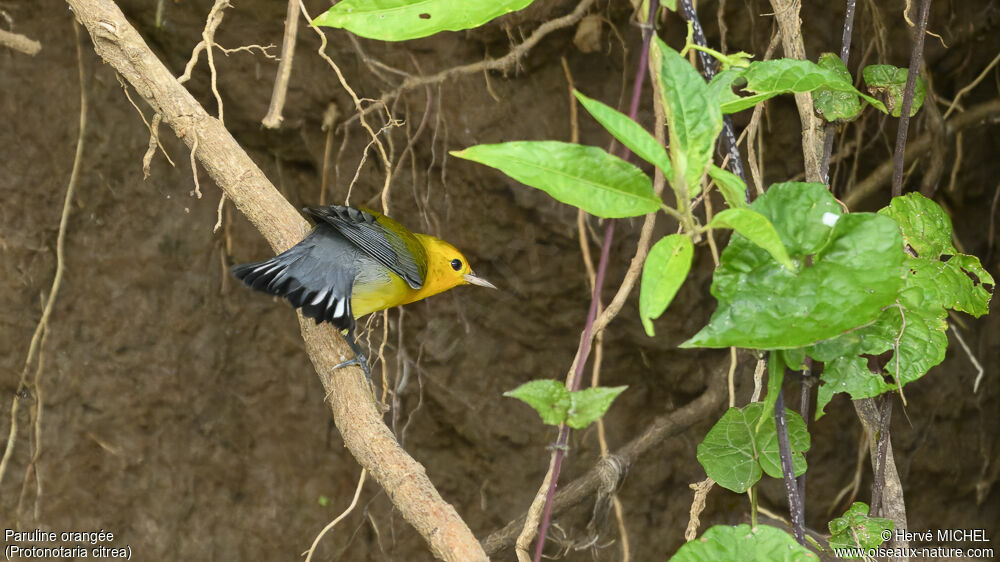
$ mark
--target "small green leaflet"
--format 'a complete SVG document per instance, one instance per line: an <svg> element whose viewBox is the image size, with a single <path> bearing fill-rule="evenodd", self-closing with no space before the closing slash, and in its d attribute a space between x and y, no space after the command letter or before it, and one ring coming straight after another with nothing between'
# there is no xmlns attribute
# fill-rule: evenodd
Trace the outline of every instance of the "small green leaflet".
<svg viewBox="0 0 1000 562"><path fill-rule="evenodd" d="M725 76L715 87L722 91L733 84L739 77L747 81L743 89L753 95L734 99L730 95L722 99L721 109L723 113L732 113L741 111L780 94L811 92L821 88L831 91L846 92L860 97L880 110L885 111L882 102L857 90L851 83L849 77L846 79L838 72L809 61L783 58L779 59L753 62L742 72L736 71Z"/></svg>
<svg viewBox="0 0 1000 562"><path fill-rule="evenodd" d="M764 472L774 478L782 478L782 474L776 428L772 407L769 411L762 402L754 402L742 408L730 408L711 429L697 448L697 457L707 474L721 486L738 493L744 492L759 481ZM803 453L810 448L810 437L801 416L790 410L786 410L789 435L792 451L793 465L796 476L806 473L806 462Z"/></svg>
<svg viewBox="0 0 1000 562"><path fill-rule="evenodd" d="M716 138L722 130L723 120L716 98L710 94L708 86L695 68L685 59L655 36L654 60L659 60L657 76L661 87L669 135L670 155L674 171L671 185L678 199L693 198L700 192L702 179L712 159Z"/></svg>
<svg viewBox="0 0 1000 562"><path fill-rule="evenodd" d="M904 285L895 302L886 307L872 324L830 340L820 342L806 350L809 355L826 363L818 391L816 418L822 417L825 406L837 392L846 392L854 399L873 397L917 380L944 359L947 346L947 309L963 311L977 317L987 313L994 281L976 257L957 253L951 242L952 228L949 218L937 204L916 192L892 200L889 206L879 211L879 215L889 217L896 223L910 252L904 259ZM894 353L886 365L884 374L896 383L887 383L881 374L871 373L864 355L877 356L890 350Z"/></svg>
<svg viewBox="0 0 1000 562"><path fill-rule="evenodd" d="M714 180L717 187L722 194L724 199L730 208L742 208L746 207L746 196L747 187L743 180L735 174L713 164L711 164L709 170L709 176Z"/></svg>
<svg viewBox="0 0 1000 562"><path fill-rule="evenodd" d="M904 256L899 230L891 219L870 213L841 214L839 206L822 184L788 182L774 185L749 207L770 221L799 271L794 272L781 264L765 250L740 235L733 236L714 275L711 290L719 304L708 325L680 347L740 347L762 349L785 349L799 347L830 338L873 321L897 296L902 285Z"/></svg>
<svg viewBox="0 0 1000 562"><path fill-rule="evenodd" d="M831 535L829 542L830 547L844 549L852 547L866 549L876 548L885 542L882 535L886 531L892 532L895 527L893 520L869 516L869 506L862 502L855 502L842 516L830 521L828 525Z"/></svg>
<svg viewBox="0 0 1000 562"><path fill-rule="evenodd" d="M518 141L505 143L472 146L461 151L451 151L453 156L478 162L498 169L519 182L544 191L559 201L578 207L591 214L604 218L620 218L644 215L659 210L662 203L653 190L651 180L639 168L596 147L553 141Z"/></svg>
<svg viewBox="0 0 1000 562"><path fill-rule="evenodd" d="M731 228L765 250L779 263L793 272L797 271L797 268L790 258L775 228L765 216L749 208L730 208L715 215L709 225L713 228Z"/></svg>
<svg viewBox="0 0 1000 562"><path fill-rule="evenodd" d="M858 95L849 91L835 90L828 87L821 87L813 92L813 100L816 113L828 121L851 121L861 113L862 105ZM848 83L852 83L852 78L848 70L838 55L831 53L823 53L820 57L818 65L823 68L835 73Z"/></svg>
<svg viewBox="0 0 1000 562"><path fill-rule="evenodd" d="M766 525L760 525L753 529L748 523L735 526L717 525L710 528L699 538L685 543L669 561L674 562L707 562L730 561L753 562L817 562L817 555L797 543L793 536L781 529Z"/></svg>
<svg viewBox="0 0 1000 562"><path fill-rule="evenodd" d="M900 68L890 65L870 65L863 69L862 74L868 91L874 96L882 100L893 117L900 117L902 109L903 95L908 75L908 69ZM917 113L922 105L926 95L926 89L922 79L917 75L912 104L910 112L911 117Z"/></svg>
<svg viewBox="0 0 1000 562"><path fill-rule="evenodd" d="M626 115L597 100L589 98L578 91L574 90L575 96L590 114L610 133L625 146L642 159L660 168L666 178L673 178L673 170L666 150L653 136L640 125Z"/></svg>
<svg viewBox="0 0 1000 562"><path fill-rule="evenodd" d="M312 25L346 29L361 37L390 41L401 41L429 36L441 31L456 31L478 27L497 17L527 7L534 0L342 0L313 20Z"/></svg>
<svg viewBox="0 0 1000 562"><path fill-rule="evenodd" d="M542 418L543 423L550 425L559 425L563 423L574 429L582 429L603 416L615 398L628 387L624 386L612 387L596 387L572 392L566 389L563 384L553 380L536 380L523 384L514 390L506 392L504 396L515 398L524 402L536 410Z"/></svg>
<svg viewBox="0 0 1000 562"><path fill-rule="evenodd" d="M648 336L653 337L655 334L652 320L659 318L670 304L689 273L693 255L693 246L687 235L673 234L664 237L652 247L644 263L641 280L639 303L640 318Z"/></svg>

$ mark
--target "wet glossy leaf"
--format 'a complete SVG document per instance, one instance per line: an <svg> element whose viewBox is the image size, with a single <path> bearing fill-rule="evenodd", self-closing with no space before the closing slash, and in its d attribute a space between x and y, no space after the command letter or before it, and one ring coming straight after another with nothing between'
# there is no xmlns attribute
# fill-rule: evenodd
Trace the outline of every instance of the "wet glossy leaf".
<svg viewBox="0 0 1000 562"><path fill-rule="evenodd" d="M741 236L734 235L721 257L721 263L714 275L711 292L720 303L707 326L681 346L686 347L741 347L763 349L789 349L824 340L873 321L896 298L903 283L903 251L899 230L891 219L869 213L855 213L841 216L836 200L819 184L781 184L773 186L750 206L772 222L790 256L800 267L796 273L781 265L766 251Z"/></svg>
<svg viewBox="0 0 1000 562"><path fill-rule="evenodd" d="M519 182L544 191L559 201L578 207L591 214L605 218L618 218L644 215L659 210L662 203L653 191L651 180L639 169L599 148L555 141L520 141L497 144L472 146L461 151L450 152L454 156L478 162L498 169Z"/></svg>
<svg viewBox="0 0 1000 562"><path fill-rule="evenodd" d="M757 562L814 562L818 560L817 555L797 543L793 536L778 528L762 524L753 529L747 523L736 526L717 525L710 528L699 538L685 543L671 559L671 562L707 562L730 561Z"/></svg>
<svg viewBox="0 0 1000 562"><path fill-rule="evenodd" d="M764 473L776 478L782 478L776 430L773 413L762 402L754 402L742 408L730 408L712 428L698 446L697 457L709 477L713 478L719 485L738 493L744 492L757 482ZM810 439L801 416L790 410L786 410L795 474L800 475L806 471L806 461L802 454L810 448ZM761 417L765 412L764 421L760 425Z"/></svg>
<svg viewBox="0 0 1000 562"><path fill-rule="evenodd" d="M673 170L666 149L647 131L640 125L626 115L599 101L589 98L578 91L573 91L577 98L588 112L621 143L642 159L658 167L668 179L673 177Z"/></svg>
<svg viewBox="0 0 1000 562"><path fill-rule="evenodd" d="M713 228L731 228L755 244L768 252L776 261L794 272L797 268L791 259L775 228L765 216L754 210L745 208L735 208L722 211L714 216L709 225Z"/></svg>
<svg viewBox="0 0 1000 562"><path fill-rule="evenodd" d="M722 114L714 97L709 94L708 86L700 74L690 63L657 37L655 41L660 70L658 74L663 98L669 135L670 155L674 171L672 185L679 199L683 197L683 189L685 185L688 197L693 198L700 192L702 179L712 159L716 138L722 130Z"/></svg>
<svg viewBox="0 0 1000 562"><path fill-rule="evenodd" d="M850 121L860 114L862 107L861 101L858 95L850 91L836 90L826 87L821 87L813 92L813 100L816 113L828 121ZM833 72L839 76L847 83L852 83L852 78L848 70L838 55L833 53L823 53L819 58L818 66Z"/></svg>
<svg viewBox="0 0 1000 562"><path fill-rule="evenodd" d="M862 502L855 502L842 516L834 519L828 524L831 535L829 542L831 548L849 548L853 547L867 549L876 548L884 542L882 536L885 531L893 531L895 527L894 522L889 519L869 516L869 506Z"/></svg>
<svg viewBox="0 0 1000 562"><path fill-rule="evenodd" d="M870 93L883 101L887 110L893 117L899 117L902 111L903 95L908 75L908 69L900 68L890 65L870 65L863 69L862 74L867 88ZM922 105L926 94L925 86L922 79L918 76L916 80L912 105L910 113L911 117L917 113Z"/></svg>
<svg viewBox="0 0 1000 562"><path fill-rule="evenodd" d="M401 41L428 36L441 31L456 31L477 27L499 16L528 7L534 0L342 0L313 20L312 25L346 29L362 37L391 41Z"/></svg>
<svg viewBox="0 0 1000 562"><path fill-rule="evenodd" d="M603 416L615 398L625 390L627 386L619 386L615 387L596 387L570 392L571 405L566 422L568 426L574 429L582 429Z"/></svg>
<svg viewBox="0 0 1000 562"><path fill-rule="evenodd" d="M648 336L653 337L655 334L652 320L660 317L672 301L687 276L690 269L693 255L693 245L688 237L680 234L672 234L664 237L651 248L643 267L640 290L639 305L640 318Z"/></svg>

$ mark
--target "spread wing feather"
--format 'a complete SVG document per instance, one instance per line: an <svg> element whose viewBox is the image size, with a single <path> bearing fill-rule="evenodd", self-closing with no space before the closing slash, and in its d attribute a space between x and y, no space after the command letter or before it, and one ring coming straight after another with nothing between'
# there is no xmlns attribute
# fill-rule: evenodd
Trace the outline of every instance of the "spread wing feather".
<svg viewBox="0 0 1000 562"><path fill-rule="evenodd" d="M411 288L420 290L426 277L427 265L426 251L413 234L393 220L379 213L342 206L326 206L322 207L303 209L311 216L337 230L341 235L368 255L406 281Z"/></svg>

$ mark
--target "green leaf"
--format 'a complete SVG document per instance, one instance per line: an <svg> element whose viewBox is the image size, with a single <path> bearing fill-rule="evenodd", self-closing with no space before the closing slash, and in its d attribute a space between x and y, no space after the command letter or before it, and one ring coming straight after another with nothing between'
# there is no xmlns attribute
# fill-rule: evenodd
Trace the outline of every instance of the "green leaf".
<svg viewBox="0 0 1000 562"><path fill-rule="evenodd" d="M721 104L722 113L732 113L741 111L780 94L811 92L821 88L833 91L850 93L861 97L873 105L883 110L884 106L876 99L866 95L854 88L849 78L845 80L839 73L809 61L783 58L771 60L752 62L740 75L747 82L743 89L753 95L734 100L730 99Z"/></svg>
<svg viewBox="0 0 1000 562"><path fill-rule="evenodd" d="M671 184L679 200L686 194L688 198L693 198L700 192L702 179L711 161L716 138L722 130L722 114L704 79L690 63L656 36L655 40L659 61L659 71L657 75L660 83L669 134L670 155L674 171Z"/></svg>
<svg viewBox="0 0 1000 562"><path fill-rule="evenodd" d="M628 116L599 101L590 98L574 89L575 96L592 116L621 143L642 159L660 168L667 178L673 178L673 169L666 150L650 133Z"/></svg>
<svg viewBox="0 0 1000 562"><path fill-rule="evenodd" d="M883 533L887 531L892 532L895 528L893 520L869 516L869 506L862 502L855 502L842 516L834 519L828 524L831 535L829 542L831 548L854 548L870 549L879 547L884 542Z"/></svg>
<svg viewBox="0 0 1000 562"><path fill-rule="evenodd" d="M882 110L894 117L900 117L902 109L903 96L908 75L908 69L900 68L890 65L870 65L863 69L862 74L868 91L877 98L883 101L888 111ZM910 115L911 117L917 113L922 105L926 95L926 90L922 79L917 75Z"/></svg>
<svg viewBox="0 0 1000 562"><path fill-rule="evenodd" d="M772 350L767 361L768 367L768 375L767 392L764 402L764 414L757 423L757 430L761 428L765 420L769 420L774 421L774 411L778 396L782 389L783 380L785 371L785 365L783 359L783 355L776 350Z"/></svg>
<svg viewBox="0 0 1000 562"><path fill-rule="evenodd" d="M452 155L484 164L498 169L519 182L544 191L559 201L578 207L591 214L605 218L618 218L644 215L659 210L662 203L653 190L651 180L639 169L599 148L555 141L520 141L497 144L472 146L461 151L451 151Z"/></svg>
<svg viewBox="0 0 1000 562"><path fill-rule="evenodd" d="M693 255L693 245L688 237L680 234L673 234L664 237L652 247L643 266L640 290L639 305L640 318L648 336L652 338L655 334L652 320L660 317L669 305L686 278L690 269Z"/></svg>
<svg viewBox="0 0 1000 562"><path fill-rule="evenodd" d="M862 106L858 95L849 91L837 90L826 87L819 87L813 94L814 107L816 112L828 121L847 121L852 120L860 114ZM822 53L817 66L836 73L843 80L848 83L852 83L852 78L848 70L838 55L833 53Z"/></svg>
<svg viewBox="0 0 1000 562"><path fill-rule="evenodd" d="M747 523L736 526L717 525L708 529L700 538L685 543L671 559L671 562L706 562L729 561L758 562L814 562L818 559L817 555L797 543L790 534L778 528L762 524L753 529Z"/></svg>
<svg viewBox="0 0 1000 562"><path fill-rule="evenodd" d="M854 213L841 216L836 201L821 184L788 184L773 185L749 207L771 220L790 256L800 266L797 274L778 263L769 253L740 235L734 235L721 257L721 264L714 274L711 291L719 303L708 325L680 347L739 347L763 349L785 349L799 347L830 338L873 321L885 307L894 302L902 286L904 253L899 229L891 219L870 213Z"/></svg>
<svg viewBox="0 0 1000 562"><path fill-rule="evenodd" d="M457 31L477 27L499 16L528 7L534 0L342 0L313 20L312 25L346 29L362 37L391 41L401 41L429 36L441 31Z"/></svg>
<svg viewBox="0 0 1000 562"><path fill-rule="evenodd" d="M717 187L730 208L742 208L746 207L746 195L747 187L744 181L737 175L713 164L709 166L709 176L714 180Z"/></svg>
<svg viewBox="0 0 1000 562"><path fill-rule="evenodd" d="M570 393L563 384L553 380L535 380L523 384L513 390L504 393L504 396L515 398L524 402L536 410L542 418L543 423L550 425L559 425L565 421L572 406Z"/></svg>
<svg viewBox="0 0 1000 562"><path fill-rule="evenodd" d="M977 316L987 313L994 279L984 270L976 257L957 253L951 243L952 229L950 220L937 204L916 192L894 200L878 214L891 218L897 223L909 252L904 261L904 286L895 302L884 308L873 323L839 337L818 343L807 351L812 357L826 362L818 393L816 418L822 417L824 408L836 392L846 392L854 399L874 397L919 379L944 359L947 347L947 309L961 310ZM872 373L862 355L877 356L891 351L892 355L881 374Z"/></svg>
<svg viewBox="0 0 1000 562"><path fill-rule="evenodd" d="M715 215L709 225L713 228L731 228L752 242L765 250L778 262L793 272L798 271L791 259L775 228L765 216L756 211L746 208L730 208Z"/></svg>
<svg viewBox="0 0 1000 562"><path fill-rule="evenodd" d="M594 387L570 393L571 405L566 422L568 426L574 429L582 429L603 416L615 398L625 390L628 386L619 386L615 387Z"/></svg>
<svg viewBox="0 0 1000 562"><path fill-rule="evenodd" d="M773 406L769 411L763 403L755 402L741 408L730 408L712 428L698 446L697 457L709 477L713 478L719 485L738 493L744 492L759 481L764 472L777 479L782 476L773 411ZM800 475L806 471L806 463L802 453L810 448L810 439L801 416L790 410L786 410L795 474Z"/></svg>

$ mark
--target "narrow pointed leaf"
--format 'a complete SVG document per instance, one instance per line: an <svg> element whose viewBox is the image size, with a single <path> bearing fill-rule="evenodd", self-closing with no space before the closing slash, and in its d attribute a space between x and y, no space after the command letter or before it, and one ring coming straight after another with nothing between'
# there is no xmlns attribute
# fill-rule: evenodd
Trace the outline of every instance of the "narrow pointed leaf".
<svg viewBox="0 0 1000 562"><path fill-rule="evenodd" d="M747 187L745 183L739 176L729 171L712 164L709 169L709 175L714 180L717 187L730 208L743 208L747 206L746 200L746 196Z"/></svg>
<svg viewBox="0 0 1000 562"><path fill-rule="evenodd" d="M688 237L680 234L672 234L664 237L652 247L645 261L641 278L639 310L642 323L648 336L655 336L652 320L659 318L670 304L689 273L693 255L693 245Z"/></svg>
<svg viewBox="0 0 1000 562"><path fill-rule="evenodd" d="M555 141L519 141L498 144L478 145L450 153L454 156L478 162L498 169L519 182L544 191L559 201L578 207L591 214L605 218L618 218L644 215L659 210L662 203L653 190L651 180L638 168L610 154L599 148Z"/></svg>
<svg viewBox="0 0 1000 562"><path fill-rule="evenodd" d="M428 36L441 31L456 31L478 27L499 16L528 7L534 0L342 0L313 20L312 25L346 29L362 37L391 41L401 41Z"/></svg>
<svg viewBox="0 0 1000 562"><path fill-rule="evenodd" d="M661 88L668 127L670 152L674 173L671 184L680 199L684 195L681 188L686 186L687 197L693 198L700 192L702 179L711 161L716 139L722 129L722 115L715 97L710 94L708 86L700 74L690 63L657 37L655 41L657 55L659 62L657 75Z"/></svg>
<svg viewBox="0 0 1000 562"><path fill-rule="evenodd" d="M668 179L673 177L673 170L666 150L654 137L640 125L626 115L599 101L588 97L578 91L574 90L574 94L588 112L610 133L625 146L642 159L658 167Z"/></svg>
<svg viewBox="0 0 1000 562"><path fill-rule="evenodd" d="M730 228L765 250L779 263L794 272L798 269L791 259L777 231L768 219L763 215L751 209L741 208L730 208L715 215L710 223L712 228Z"/></svg>

